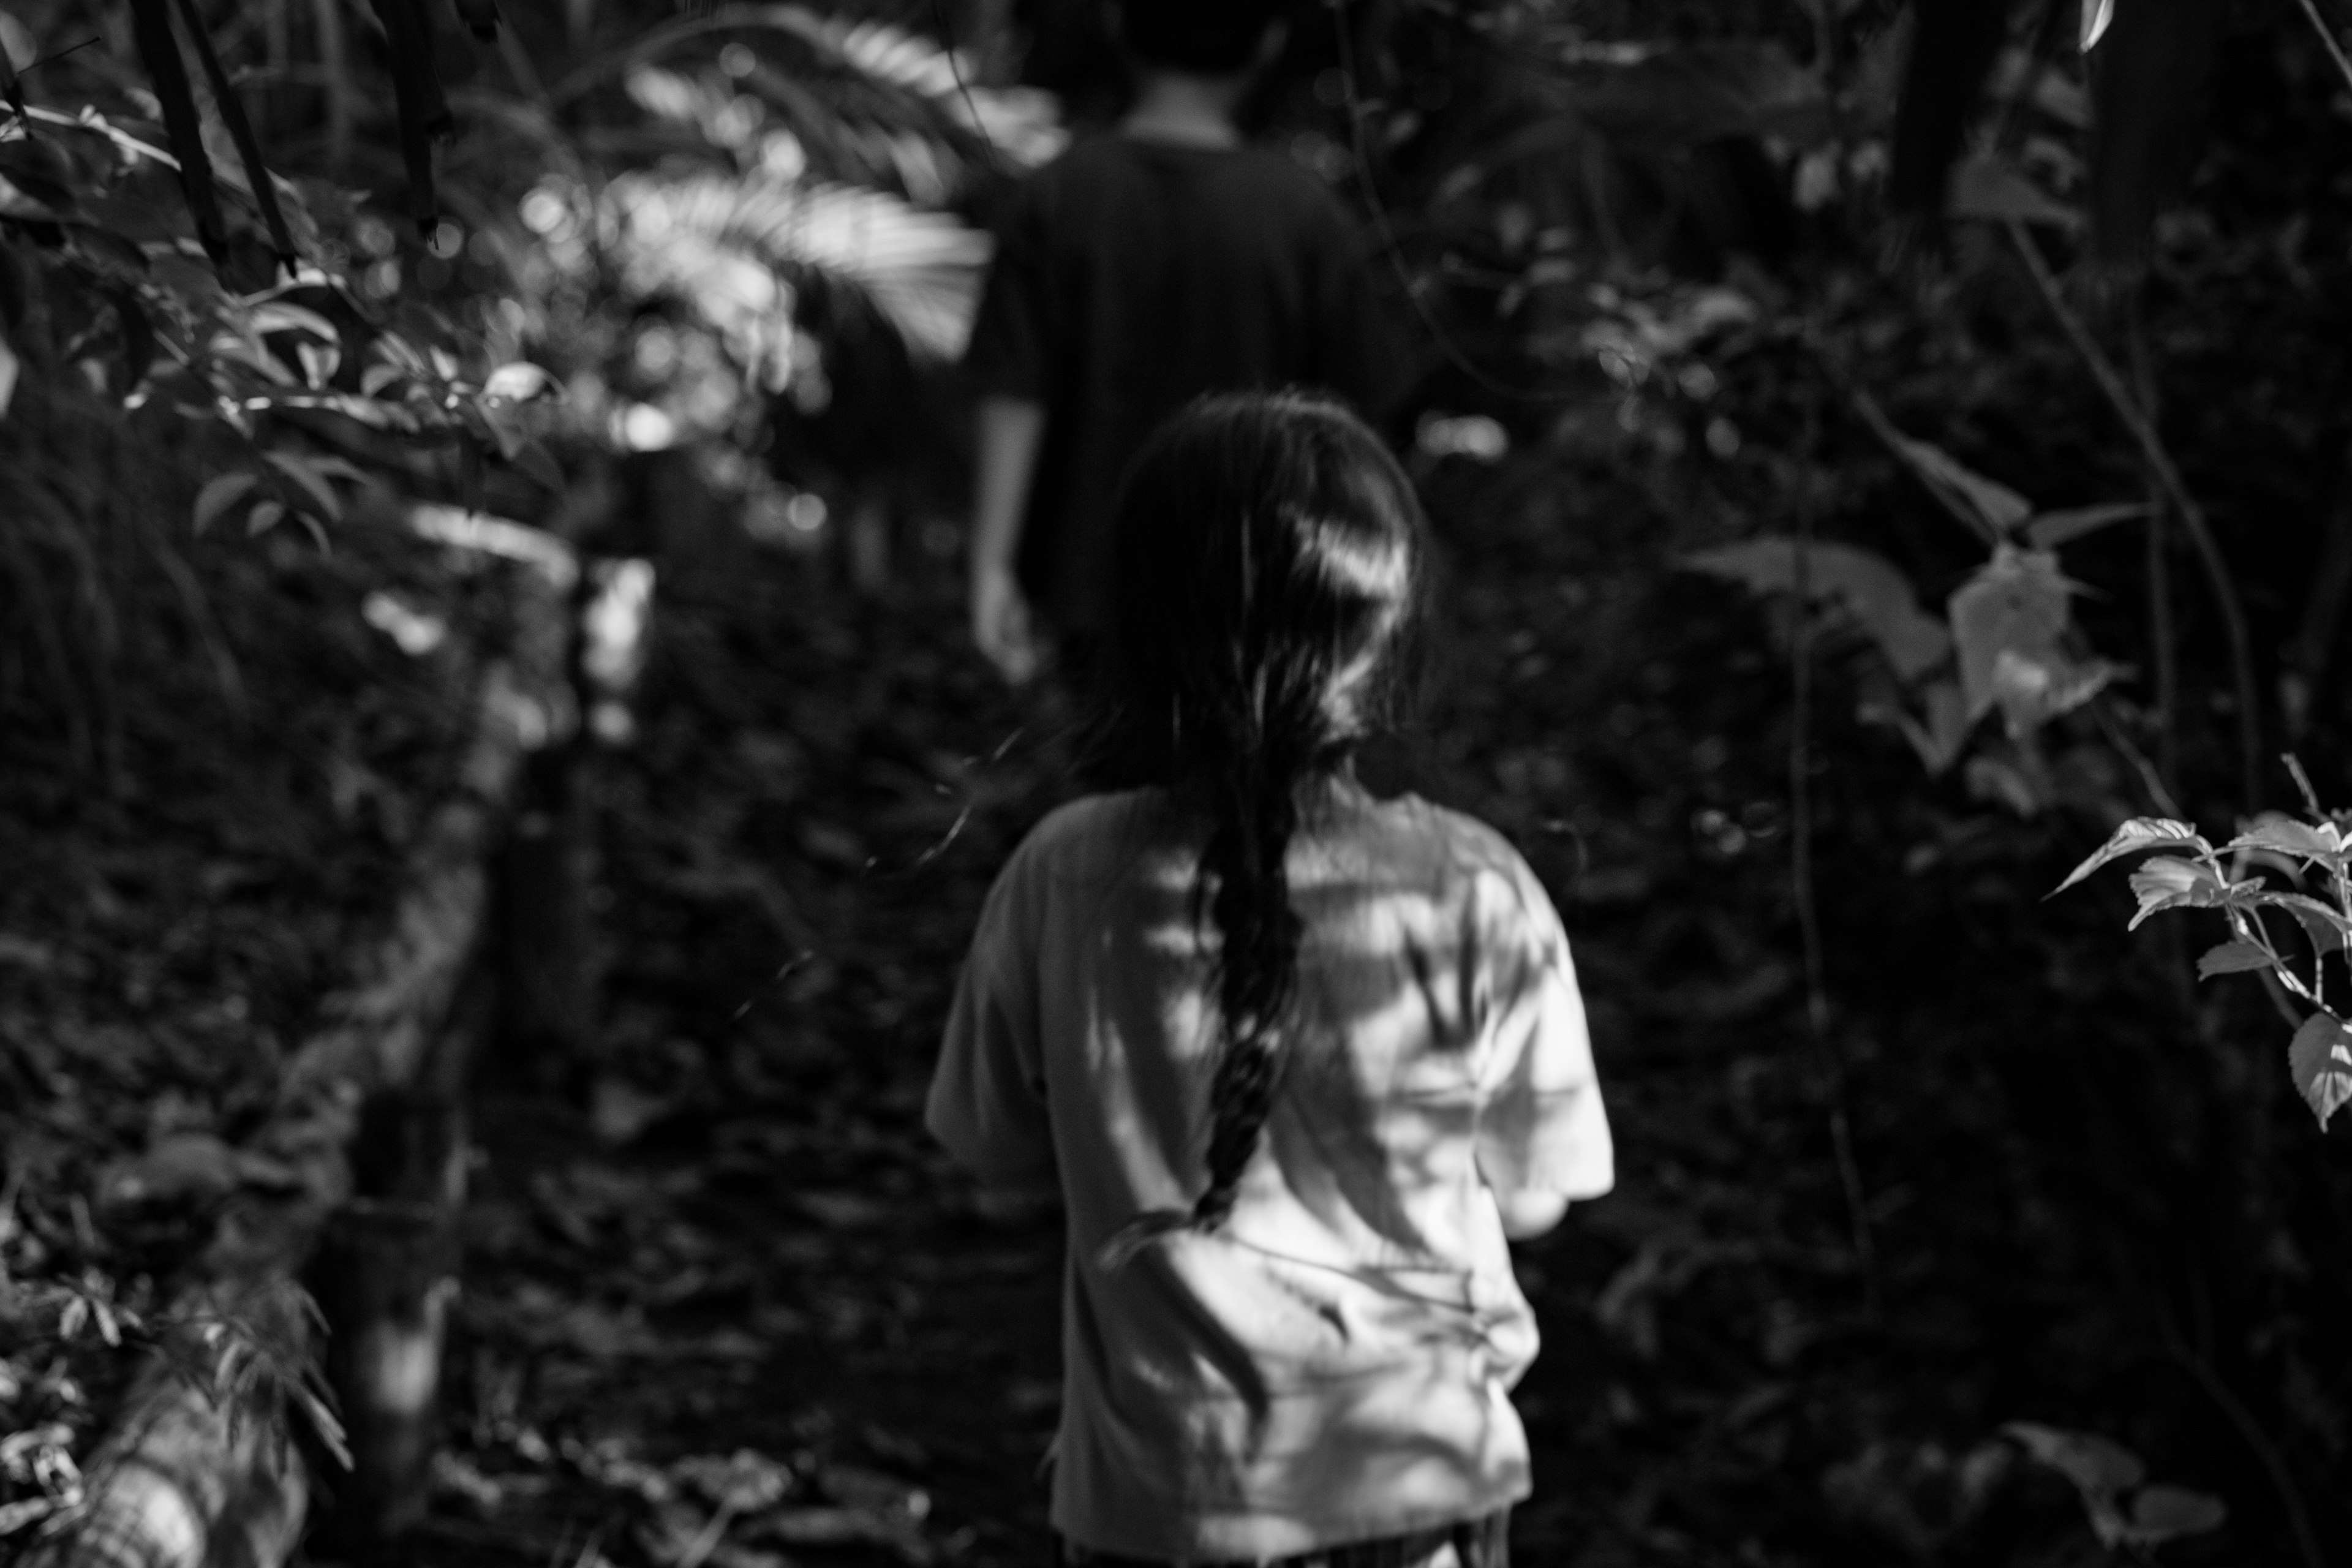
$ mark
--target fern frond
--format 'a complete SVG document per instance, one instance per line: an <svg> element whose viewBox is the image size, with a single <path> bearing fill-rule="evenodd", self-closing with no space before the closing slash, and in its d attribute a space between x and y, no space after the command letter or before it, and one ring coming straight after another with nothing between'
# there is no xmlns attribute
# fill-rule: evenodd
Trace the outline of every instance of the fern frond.
<svg viewBox="0 0 2352 1568"><path fill-rule="evenodd" d="M833 185L709 174L680 179L633 173L615 179L606 192L606 234L631 288L646 294L671 294L706 309L721 326L789 308L790 292L776 284L812 273L864 293L921 356L944 361L959 355L970 331L991 240L950 216L922 210L885 193Z"/></svg>

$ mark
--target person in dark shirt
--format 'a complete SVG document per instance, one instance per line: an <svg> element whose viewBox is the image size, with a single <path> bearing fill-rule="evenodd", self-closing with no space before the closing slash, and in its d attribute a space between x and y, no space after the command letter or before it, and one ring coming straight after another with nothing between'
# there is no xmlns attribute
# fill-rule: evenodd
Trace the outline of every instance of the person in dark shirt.
<svg viewBox="0 0 2352 1568"><path fill-rule="evenodd" d="M1285 34L1270 0L1128 0L1118 16L1122 41L1137 67L1139 95L1113 133L1083 140L1019 188L1004 217L965 363L980 392L975 520L970 563L973 637L1007 679L1026 680L1053 644L1076 665L1104 631L1113 505L1126 463L1163 420L1202 394L1291 386L1328 391L1377 419L1398 381L1358 226L1318 179L1280 153L1245 146L1234 115L1254 78L1279 52Z"/></svg>

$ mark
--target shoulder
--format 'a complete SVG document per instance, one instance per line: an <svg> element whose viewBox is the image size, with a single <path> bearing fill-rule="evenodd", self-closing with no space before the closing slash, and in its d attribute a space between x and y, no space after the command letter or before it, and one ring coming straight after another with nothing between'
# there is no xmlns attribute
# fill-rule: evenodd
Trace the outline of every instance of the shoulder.
<svg viewBox="0 0 2352 1568"><path fill-rule="evenodd" d="M1112 859L1130 857L1139 845L1148 840L1157 816L1152 791L1131 791L1085 795L1060 805L1038 822L1023 839L1006 867L1003 878L1052 879L1097 868Z"/></svg>
<svg viewBox="0 0 2352 1568"><path fill-rule="evenodd" d="M1130 143L1114 133L1099 132L1077 137L1058 154L1022 180L1022 189L1039 199L1066 198L1084 194L1125 178L1136 163Z"/></svg>
<svg viewBox="0 0 2352 1568"><path fill-rule="evenodd" d="M1475 910L1483 922L1526 926L1546 931L1558 927L1558 917L1548 892L1520 851L1503 833L1479 818L1407 794L1377 804L1372 814L1378 834L1389 842L1386 850L1399 860L1417 864L1428 880L1449 888Z"/></svg>
<svg viewBox="0 0 2352 1568"><path fill-rule="evenodd" d="M1317 225L1335 225L1352 231L1352 222L1339 195L1320 177L1285 152L1255 144L1230 153L1231 178L1249 187L1264 201Z"/></svg>

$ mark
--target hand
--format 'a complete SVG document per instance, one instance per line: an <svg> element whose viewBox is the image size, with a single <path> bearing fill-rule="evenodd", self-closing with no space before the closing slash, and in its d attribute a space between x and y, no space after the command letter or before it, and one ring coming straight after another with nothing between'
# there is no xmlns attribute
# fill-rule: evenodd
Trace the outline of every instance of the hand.
<svg viewBox="0 0 2352 1568"><path fill-rule="evenodd" d="M975 565L971 578L972 634L975 643L1009 683L1020 686L1035 673L1043 658L1030 609L1010 568L1003 566Z"/></svg>

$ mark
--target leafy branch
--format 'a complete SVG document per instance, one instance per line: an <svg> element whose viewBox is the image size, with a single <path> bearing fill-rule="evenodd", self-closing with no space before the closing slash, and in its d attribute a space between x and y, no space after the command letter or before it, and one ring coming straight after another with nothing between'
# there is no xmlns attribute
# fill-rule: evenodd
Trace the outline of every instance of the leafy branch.
<svg viewBox="0 0 2352 1568"><path fill-rule="evenodd" d="M2236 837L2217 847L2189 824L2169 818L2140 817L2126 822L2053 892L2065 891L2116 859L2145 852L2154 855L2128 879L2138 905L2127 929L2135 929L2156 914L2184 909L2215 909L2226 921L2231 938L2207 951L2198 963L2200 979L2241 973L2262 973L2310 1008L2289 1044L2289 1069L2294 1083L2325 1128L2335 1111L2352 1101L2352 1028L2326 996L2326 970L2327 957L2352 958L2352 813L2323 814L2297 767L2312 820L2305 821L2279 813L2260 814ZM2302 928L2312 950L2307 977L2273 939L2263 912L2282 910ZM2315 876L2328 898L2270 889L2264 876L2245 874L2253 864L2268 865L2299 880Z"/></svg>

